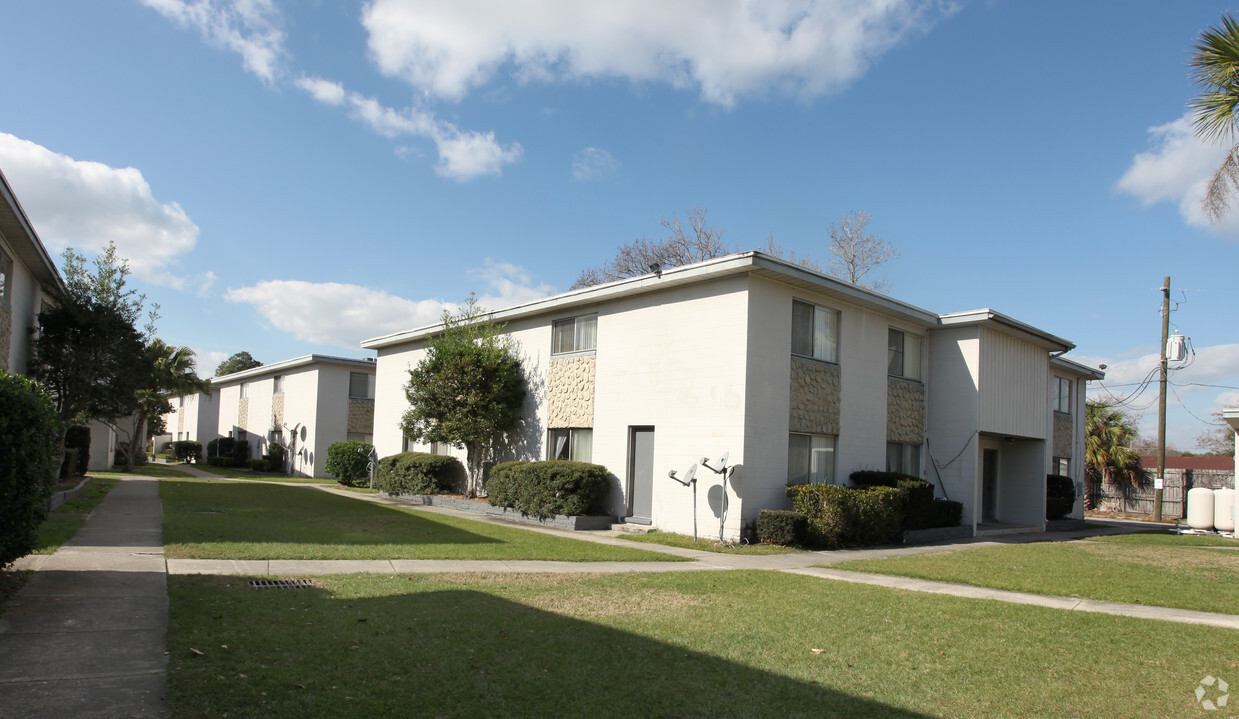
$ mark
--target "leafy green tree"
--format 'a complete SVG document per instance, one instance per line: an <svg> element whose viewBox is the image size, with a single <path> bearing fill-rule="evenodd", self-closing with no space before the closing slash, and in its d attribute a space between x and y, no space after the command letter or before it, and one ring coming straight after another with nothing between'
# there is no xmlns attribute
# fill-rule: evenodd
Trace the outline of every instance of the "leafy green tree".
<svg viewBox="0 0 1239 719"><path fill-rule="evenodd" d="M1085 508L1096 509L1097 499L1093 494L1092 485L1098 481L1121 488L1134 487L1144 484L1145 476L1139 454L1130 447L1138 435L1135 421L1116 407L1100 403L1088 402L1086 410L1085 463L1086 484Z"/></svg>
<svg viewBox="0 0 1239 719"><path fill-rule="evenodd" d="M110 245L95 258L93 274L86 268L85 259L70 248L64 251L65 288L46 287L50 300L39 314L39 333L35 341L30 374L47 389L59 417L66 426L96 420L111 421L130 414L137 408L137 392L149 379L149 367L144 360L145 336L135 327L143 311L145 297L125 287L129 264L117 255L115 245Z"/></svg>
<svg viewBox="0 0 1239 719"><path fill-rule="evenodd" d="M502 334L502 325L490 321L473 296L456 315L445 312L442 331L427 340L425 357L410 372L405 391L410 406L402 418L401 428L405 436L414 441L446 443L466 448L468 468L468 496L477 496L481 490L483 462L506 432L516 427L526 392L520 359L516 356L510 339Z"/></svg>
<svg viewBox="0 0 1239 719"><path fill-rule="evenodd" d="M0 499L0 569L35 549L37 530L45 519L52 484L57 476L61 461L64 428L48 394L34 380L0 371Z"/></svg>
<svg viewBox="0 0 1239 719"><path fill-rule="evenodd" d="M123 440L117 447L124 460L124 469L129 471L143 454L147 440L164 430L162 417L173 409L169 401L171 397L198 392L210 392L210 381L199 378L195 371L194 352L187 347L169 345L159 338L153 338L146 345L141 361L148 365L148 375L145 383L136 393L136 408L125 423L110 423Z"/></svg>
<svg viewBox="0 0 1239 719"><path fill-rule="evenodd" d="M1220 27L1204 30L1195 45L1189 63L1200 92L1188 105L1193 114L1196 134L1204 140L1234 142L1239 131L1239 113L1235 112L1239 104L1239 21L1230 15L1222 15ZM1228 210L1232 197L1239 189L1239 144L1232 144L1224 160L1212 177L1202 202L1204 210L1213 221L1219 220Z"/></svg>
<svg viewBox="0 0 1239 719"><path fill-rule="evenodd" d="M264 364L256 360L246 351L241 351L232 355L218 365L213 376L218 377L262 366Z"/></svg>

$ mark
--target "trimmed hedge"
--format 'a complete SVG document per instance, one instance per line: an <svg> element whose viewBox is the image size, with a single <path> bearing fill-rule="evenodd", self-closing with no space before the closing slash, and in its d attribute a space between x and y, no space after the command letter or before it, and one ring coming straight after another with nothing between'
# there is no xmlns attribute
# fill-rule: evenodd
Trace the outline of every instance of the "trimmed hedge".
<svg viewBox="0 0 1239 719"><path fill-rule="evenodd" d="M609 471L601 465L567 460L551 460L535 462L508 462L495 465L486 487L490 505L515 509L529 515L541 517L556 515L568 516L603 513L605 502L610 490Z"/></svg>
<svg viewBox="0 0 1239 719"><path fill-rule="evenodd" d="M269 458L251 458L246 460L246 466L251 470L257 472L272 472L276 470Z"/></svg>
<svg viewBox="0 0 1239 719"><path fill-rule="evenodd" d="M801 512L780 510L761 510L756 525L756 533L757 541L764 544L791 545L802 545L808 529L808 517Z"/></svg>
<svg viewBox="0 0 1239 719"><path fill-rule="evenodd" d="M897 488L900 482L908 480L923 481L912 475L895 472L872 470L859 470L850 474L849 479L856 487L884 487Z"/></svg>
<svg viewBox="0 0 1239 719"><path fill-rule="evenodd" d="M959 525L963 504L935 498L933 484L908 474L867 470L851 473L850 480L859 487L888 487L898 489L904 496L903 530L916 530L955 526Z"/></svg>
<svg viewBox="0 0 1239 719"><path fill-rule="evenodd" d="M234 458L230 456L209 456L207 459L207 464L211 466L216 466L226 468L230 468L238 466Z"/></svg>
<svg viewBox="0 0 1239 719"><path fill-rule="evenodd" d="M828 548L893 544L899 542L903 532L904 494L898 489L881 486L861 488L851 488L825 484L807 484L788 487L787 491L793 502L794 509L806 515L808 526L806 544Z"/></svg>
<svg viewBox="0 0 1239 719"><path fill-rule="evenodd" d="M0 567L7 566L15 560L30 553L36 546L37 530L45 519L52 486L58 473L63 427L50 398L39 384L24 377L0 371L0 447Z"/></svg>
<svg viewBox="0 0 1239 719"><path fill-rule="evenodd" d="M71 426L66 433L65 444L66 449L73 448L77 450L77 463L75 476L83 476L88 472L90 456L91 434L89 426Z"/></svg>
<svg viewBox="0 0 1239 719"><path fill-rule="evenodd" d="M178 461L191 462L200 462L202 457L202 447L199 442L192 440L181 440L170 443L173 457Z"/></svg>
<svg viewBox="0 0 1239 719"><path fill-rule="evenodd" d="M336 477L339 483L346 486L358 487L367 485L369 481L368 466L368 457L373 448L370 443L359 441L344 441L329 444L325 468L328 473Z"/></svg>
<svg viewBox="0 0 1239 719"><path fill-rule="evenodd" d="M75 448L66 447L62 463L59 472L59 479L63 480L77 475L74 474L78 461L78 450Z"/></svg>
<svg viewBox="0 0 1239 719"><path fill-rule="evenodd" d="M1070 514L1075 504L1076 494L1074 482L1070 477L1053 474L1048 474L1047 479L1046 510L1046 520L1059 520Z"/></svg>
<svg viewBox="0 0 1239 719"><path fill-rule="evenodd" d="M439 494L450 493L462 487L465 474L463 465L454 457L417 452L405 452L380 459L376 467L375 488L393 495L408 494Z"/></svg>
<svg viewBox="0 0 1239 719"><path fill-rule="evenodd" d="M231 455L237 466L243 466L250 458L250 444L248 440L233 440Z"/></svg>

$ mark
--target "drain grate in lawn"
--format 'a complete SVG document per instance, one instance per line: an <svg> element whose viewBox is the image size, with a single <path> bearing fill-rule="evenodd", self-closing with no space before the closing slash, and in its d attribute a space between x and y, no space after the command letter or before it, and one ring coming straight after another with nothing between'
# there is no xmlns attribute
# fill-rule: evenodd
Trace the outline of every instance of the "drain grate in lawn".
<svg viewBox="0 0 1239 719"><path fill-rule="evenodd" d="M257 589L290 589L313 588L316 586L312 579L254 579L249 582L251 587Z"/></svg>

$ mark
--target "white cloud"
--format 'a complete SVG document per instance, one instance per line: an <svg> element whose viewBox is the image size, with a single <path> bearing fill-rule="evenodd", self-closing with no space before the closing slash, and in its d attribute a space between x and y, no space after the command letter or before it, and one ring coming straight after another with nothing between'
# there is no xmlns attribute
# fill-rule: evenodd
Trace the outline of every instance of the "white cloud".
<svg viewBox="0 0 1239 719"><path fill-rule="evenodd" d="M809 98L837 89L863 74L871 61L912 33L927 30L936 20L955 11L955 4L938 0L685 0L633 0L589 3L578 0L534 0L518 3L501 0L449 3L432 0L375 0L364 8L362 21L369 33L369 50L380 70L436 97L458 100L506 68L518 82L575 81L592 78L621 78L636 82L660 82L698 91L704 100L730 107L740 98L776 93Z"/></svg>
<svg viewBox="0 0 1239 719"><path fill-rule="evenodd" d="M377 134L392 139L402 136L412 136L434 141L439 154L439 160L435 168L437 174L458 181L466 181L482 176L501 174L503 166L518 161L524 153L518 142L505 147L496 140L493 132L461 131L450 123L437 119L433 113L416 108L398 110L385 106L373 98L345 90L341 84L318 78L303 78L294 83L319 101L332 106L347 106L351 116L364 124ZM409 155L408 148L397 148L397 154L404 157Z"/></svg>
<svg viewBox="0 0 1239 719"><path fill-rule="evenodd" d="M272 0L141 0L142 3L181 26L196 29L209 43L236 53L242 57L245 68L268 84L283 74L284 34L280 28L281 16Z"/></svg>
<svg viewBox="0 0 1239 719"><path fill-rule="evenodd" d="M1176 203L1181 216L1188 225L1239 237L1239 214L1232 212L1219 224L1212 224L1202 208L1201 201L1211 177L1226 156L1228 148L1223 145L1212 145L1195 136L1190 117L1186 115L1172 122L1149 129L1152 150L1136 155L1131 165L1116 184L1116 189L1136 197L1146 206L1164 201Z"/></svg>
<svg viewBox="0 0 1239 719"><path fill-rule="evenodd" d="M78 250L99 250L113 240L121 256L127 258L135 276L147 281L179 289L184 286L185 279L170 273L170 266L195 247L199 229L176 202L159 202L153 196L151 188L140 171L132 167L114 168L98 162L79 161L9 134L0 133L0 163L44 243L55 252L71 246Z"/></svg>
<svg viewBox="0 0 1239 719"><path fill-rule="evenodd" d="M194 351L195 357L195 372L199 377L208 378L213 377L216 367L230 356L229 352L201 350L190 348Z"/></svg>
<svg viewBox="0 0 1239 719"><path fill-rule="evenodd" d="M212 271L207 271L200 280L199 288L196 293L198 297L204 298L208 296L210 291L218 280L218 276Z"/></svg>
<svg viewBox="0 0 1239 719"><path fill-rule="evenodd" d="M440 320L445 310L451 312L460 309L458 304L435 299L411 300L356 285L336 283L316 283L292 280L268 280L252 286L229 290L225 295L226 300L253 305L270 325L306 342L355 349L365 339L433 324ZM491 289L478 298L481 305L488 309L498 309L546 295L551 289L545 285L533 286L532 280L523 269L507 263L488 262L485 267L470 272L470 276L484 280Z"/></svg>
<svg viewBox="0 0 1239 719"><path fill-rule="evenodd" d="M1195 394L1217 394L1223 392L1222 386L1239 386L1239 344L1226 344L1194 348L1196 353L1182 369L1173 369L1183 363L1171 363L1170 381L1180 395ZM1092 366L1107 363L1106 378L1100 383L1109 388L1112 396L1122 398L1134 392L1148 377L1149 384L1143 395L1143 400L1135 400L1138 405L1156 398L1160 356L1156 351L1122 359L1110 359L1102 357L1076 357L1076 361ZM1109 395L1096 383L1091 383L1091 393L1096 399L1110 399Z"/></svg>
<svg viewBox="0 0 1239 719"><path fill-rule="evenodd" d="M573 155L572 169L573 177L578 181L587 181L608 176L618 171L621 165L608 151L594 147L586 147Z"/></svg>

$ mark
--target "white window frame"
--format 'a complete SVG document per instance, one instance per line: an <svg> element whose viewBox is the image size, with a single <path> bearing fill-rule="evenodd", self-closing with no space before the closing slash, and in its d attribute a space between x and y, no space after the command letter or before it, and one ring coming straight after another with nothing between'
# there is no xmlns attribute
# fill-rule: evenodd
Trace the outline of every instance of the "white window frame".
<svg viewBox="0 0 1239 719"><path fill-rule="evenodd" d="M837 436L789 432L787 486L816 483L836 484ZM797 447L796 443L803 443L807 437L808 447ZM799 461L793 452L798 452L803 455L803 461Z"/></svg>
<svg viewBox="0 0 1239 719"><path fill-rule="evenodd" d="M839 326L839 311L811 303L794 299L792 310L791 351L794 356L805 357L838 364ZM809 319L808 335L813 348L798 346L797 339L797 309L803 314L807 311Z"/></svg>
<svg viewBox="0 0 1239 719"><path fill-rule="evenodd" d="M591 314L556 320L552 324L552 355L558 355L589 352L596 351L597 341L597 314ZM572 343L569 348L565 348L560 341L561 330L565 331L571 325Z"/></svg>
<svg viewBox="0 0 1239 719"><path fill-rule="evenodd" d="M284 395L284 375L275 375L273 378L273 396Z"/></svg>
<svg viewBox="0 0 1239 719"><path fill-rule="evenodd" d="M249 397L249 382L241 382L239 389L239 399L243 400L247 400Z"/></svg>
<svg viewBox="0 0 1239 719"><path fill-rule="evenodd" d="M559 459L566 459L575 461L592 462L592 428L550 428L547 434L547 450L546 455L548 460Z"/></svg>
<svg viewBox="0 0 1239 719"><path fill-rule="evenodd" d="M923 350L924 340L923 336L910 333L890 326L888 330L888 376L919 382L923 380ZM909 357L915 357L915 365L910 365L908 361Z"/></svg>
<svg viewBox="0 0 1239 719"><path fill-rule="evenodd" d="M921 477L921 444L909 443L887 442L886 471L891 472L897 472L918 477Z"/></svg>
<svg viewBox="0 0 1239 719"><path fill-rule="evenodd" d="M1055 405L1054 410L1060 413L1071 414L1071 402L1074 382L1070 379L1056 376L1056 384Z"/></svg>
<svg viewBox="0 0 1239 719"><path fill-rule="evenodd" d="M361 441L373 445L373 434L357 433L350 432L346 434L346 441Z"/></svg>

